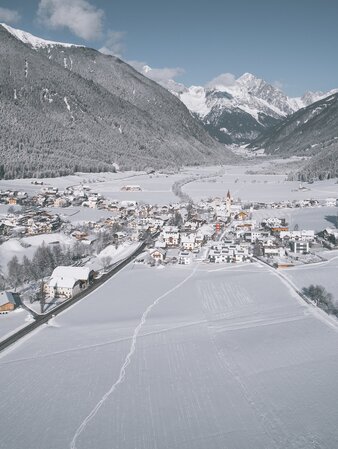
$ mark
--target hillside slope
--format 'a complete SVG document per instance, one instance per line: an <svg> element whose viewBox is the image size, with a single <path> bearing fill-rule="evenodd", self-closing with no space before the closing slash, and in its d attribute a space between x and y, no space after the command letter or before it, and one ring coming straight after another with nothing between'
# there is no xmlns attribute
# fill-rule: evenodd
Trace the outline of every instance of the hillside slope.
<svg viewBox="0 0 338 449"><path fill-rule="evenodd" d="M32 44L29 38L25 42L7 28L0 25L0 126L1 172L7 177L41 176L67 174L76 171L94 171L111 170L113 162L124 168L143 169L150 166L155 168L188 164L214 163L227 160L229 154L211 138L180 101L164 89L141 75L129 66L116 58L102 55L97 51L81 47L49 43ZM100 68L96 71L92 69L89 61ZM68 64L73 64L73 70L69 68Z"/></svg>
<svg viewBox="0 0 338 449"><path fill-rule="evenodd" d="M334 94L298 111L284 120L281 124L270 130L249 146L254 149L264 149L266 154L285 157L292 156L301 156L310 157L310 159L305 165L300 175L304 179L308 179L313 177L320 178L334 177L338 175L338 94Z"/></svg>

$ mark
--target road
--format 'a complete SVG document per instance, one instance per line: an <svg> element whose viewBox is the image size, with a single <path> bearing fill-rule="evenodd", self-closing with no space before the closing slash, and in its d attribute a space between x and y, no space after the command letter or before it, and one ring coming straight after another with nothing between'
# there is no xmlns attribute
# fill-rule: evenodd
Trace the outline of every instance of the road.
<svg viewBox="0 0 338 449"><path fill-rule="evenodd" d="M46 323L52 318L60 314L79 301L83 299L115 275L123 268L137 257L144 249L146 245L146 242L142 242L138 248L130 255L126 258L116 263L114 267L106 274L89 286L85 291L74 297L64 302L47 313L40 315L34 312L27 307L23 307L32 314L34 318L34 321L4 340L0 342L0 352L4 351L7 348L42 325Z"/></svg>

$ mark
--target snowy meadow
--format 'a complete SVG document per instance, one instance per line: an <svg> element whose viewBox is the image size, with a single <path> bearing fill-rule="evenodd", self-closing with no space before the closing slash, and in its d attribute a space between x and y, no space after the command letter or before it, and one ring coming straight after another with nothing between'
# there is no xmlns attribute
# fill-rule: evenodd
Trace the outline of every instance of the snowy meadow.
<svg viewBox="0 0 338 449"><path fill-rule="evenodd" d="M338 366L338 327L315 309L301 301L288 285L268 269L255 264L215 268L202 264L193 264L189 267L154 269L142 266L130 265L95 292L3 355L0 360L2 378L7 387L3 393L0 406L1 420L1 449L15 449L23 446L28 449L103 448L213 448L283 448L336 447L338 442L336 397L331 393L338 390L337 370ZM20 426L16 426L15 416L24 416ZM24 373L18 381L17 372Z"/></svg>

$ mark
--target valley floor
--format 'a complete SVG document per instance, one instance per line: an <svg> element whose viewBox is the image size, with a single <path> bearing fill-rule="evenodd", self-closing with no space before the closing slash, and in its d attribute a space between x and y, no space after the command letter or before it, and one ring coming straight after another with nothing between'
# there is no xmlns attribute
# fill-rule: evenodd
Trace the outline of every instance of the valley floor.
<svg viewBox="0 0 338 449"><path fill-rule="evenodd" d="M94 449L196 449L208 447L215 449L316 449L331 449L338 446L338 410L336 401L338 389L338 326L314 308L302 302L289 285L268 268L255 264L217 267L205 264L194 264L184 267L151 268L144 266L130 265L84 300L2 355L0 362L1 382L7 388L2 390L0 405L0 449Z"/></svg>
<svg viewBox="0 0 338 449"><path fill-rule="evenodd" d="M161 173L149 174L141 172L101 173L81 173L71 176L43 179L44 186L31 184L32 179L0 180L0 190L24 190L30 195L39 193L43 187L50 186L56 187L62 190L69 186L82 185L89 186L92 190L100 193L110 200L146 202L161 205L180 200L172 191L173 185L179 181L196 179L184 186L183 191L195 201L217 196L224 197L229 189L234 199L240 198L244 201L263 201L267 202L310 198L323 199L330 197L338 197L338 185L334 179L326 181L319 181L312 184L303 183L304 190L299 189L300 183L296 181L287 181L287 174L290 169L285 167L285 160L244 161L242 165L231 165L204 167L186 167L176 173ZM76 208L69 210L52 208L54 213L64 213L71 222L75 223L87 220L96 220L107 216L106 211L100 211L87 208L85 212ZM141 187L141 191L131 192L121 190L125 185L137 185ZM8 206L0 205L0 214L7 213Z"/></svg>

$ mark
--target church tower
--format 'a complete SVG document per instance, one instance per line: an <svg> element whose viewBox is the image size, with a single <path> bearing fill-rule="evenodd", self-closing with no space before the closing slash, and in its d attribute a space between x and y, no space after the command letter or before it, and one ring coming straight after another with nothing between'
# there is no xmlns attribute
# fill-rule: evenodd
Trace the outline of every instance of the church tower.
<svg viewBox="0 0 338 449"><path fill-rule="evenodd" d="M226 209L229 216L231 212L232 197L231 199L231 196L230 191L228 190L226 198Z"/></svg>

